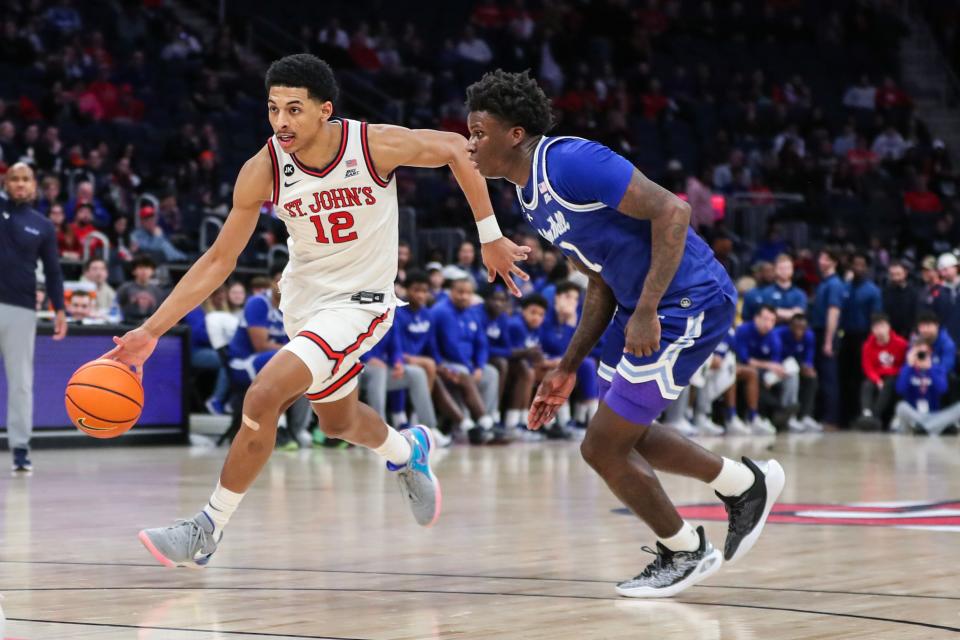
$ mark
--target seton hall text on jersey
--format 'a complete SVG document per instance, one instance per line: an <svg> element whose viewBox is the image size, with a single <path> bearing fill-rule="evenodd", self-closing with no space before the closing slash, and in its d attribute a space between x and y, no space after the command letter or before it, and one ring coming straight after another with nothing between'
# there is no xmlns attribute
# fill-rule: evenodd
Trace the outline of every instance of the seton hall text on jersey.
<svg viewBox="0 0 960 640"><path fill-rule="evenodd" d="M559 211L547 217L549 225L548 229L537 228L538 233L550 243L554 243L557 238L570 230L570 224L567 222L563 213Z"/></svg>
<svg viewBox="0 0 960 640"><path fill-rule="evenodd" d="M290 217L300 217L327 210L338 210L366 205L374 205L377 201L371 186L360 187L336 188L312 193L312 202L305 202L303 198L299 198L283 203L283 207L288 213Z"/></svg>

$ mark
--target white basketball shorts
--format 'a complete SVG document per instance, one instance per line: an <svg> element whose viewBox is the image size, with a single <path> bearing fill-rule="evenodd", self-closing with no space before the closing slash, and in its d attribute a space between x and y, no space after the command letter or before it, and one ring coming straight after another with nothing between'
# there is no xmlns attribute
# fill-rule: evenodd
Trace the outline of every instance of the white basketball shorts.
<svg viewBox="0 0 960 640"><path fill-rule="evenodd" d="M377 304L346 306L324 309L302 320L285 313L284 328L291 341L282 349L292 353L305 363L314 378L305 395L312 402L331 402L345 397L357 387L359 373L364 369L358 358L379 342L393 324L395 307Z"/></svg>

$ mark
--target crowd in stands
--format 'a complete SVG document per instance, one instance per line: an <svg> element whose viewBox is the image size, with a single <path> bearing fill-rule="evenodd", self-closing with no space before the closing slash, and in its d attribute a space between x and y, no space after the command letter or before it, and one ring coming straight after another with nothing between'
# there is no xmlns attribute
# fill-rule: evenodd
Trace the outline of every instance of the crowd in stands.
<svg viewBox="0 0 960 640"><path fill-rule="evenodd" d="M692 204L694 222L738 285L742 304L738 325L664 420L686 433L770 433L772 429L818 430L823 426L950 430L958 394L954 346L960 337L957 264L956 179L946 145L927 131L894 73L902 24L877 5L852 0L804 2L677 0L566 2L466 0L450 3L445 28L417 11L402 25L354 10L349 21L321 14L297 24L283 54L307 49L327 59L341 75L374 84L404 107L395 113L400 124L465 132L464 88L489 68L531 69L555 102L560 133L599 139ZM18 160L32 164L40 182L37 208L55 223L74 321L136 323L149 315L199 251L202 220L226 215L235 170L266 138L261 75L244 64L234 24L196 35L160 2L83 3L58 0L13 2L0 27L0 106L0 172ZM363 396L390 421L418 420L478 442L510 440L523 423L531 392L573 334L584 289L560 255L529 234L510 185L489 183L501 226L532 250L521 305L488 284L473 242L450 254L416 242L401 244L398 291L410 302L383 343L366 357ZM280 345L260 316L274 314L265 253L286 240L283 224L265 214L236 277L192 315L193 367L210 381L210 393L197 402L216 414L226 411L241 384L230 365ZM446 171L399 171L400 202L415 209L417 227L459 227L473 235L470 213ZM597 353L581 369L574 401L551 428L554 437L569 437L596 410ZM763 236L753 242L729 205L739 198L766 205L783 191L801 196L794 205L770 209ZM804 243L788 233L798 222L808 227ZM246 335L249 343L236 352L235 335Z"/></svg>

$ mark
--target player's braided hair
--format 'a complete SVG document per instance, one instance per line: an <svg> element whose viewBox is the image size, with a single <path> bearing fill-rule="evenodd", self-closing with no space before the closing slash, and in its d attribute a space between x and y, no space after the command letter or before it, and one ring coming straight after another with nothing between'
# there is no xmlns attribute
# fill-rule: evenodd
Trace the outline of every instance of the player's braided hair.
<svg viewBox="0 0 960 640"><path fill-rule="evenodd" d="M339 89L331 67L323 60L313 55L301 53L286 56L274 61L267 70L265 78L265 84L267 92L274 86L301 88L307 88L309 98L316 100L336 102L339 95Z"/></svg>
<svg viewBox="0 0 960 640"><path fill-rule="evenodd" d="M467 88L467 106L470 111L486 111L511 126L523 127L529 135L543 135L552 128L555 122L549 99L534 79L530 77L529 72L511 73L499 70L484 74L482 78Z"/></svg>

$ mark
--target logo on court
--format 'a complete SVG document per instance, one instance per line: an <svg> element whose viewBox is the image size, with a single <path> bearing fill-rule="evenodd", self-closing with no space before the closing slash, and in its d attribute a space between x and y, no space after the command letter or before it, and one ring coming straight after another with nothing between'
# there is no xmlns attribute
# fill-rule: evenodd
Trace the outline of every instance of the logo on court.
<svg viewBox="0 0 960 640"><path fill-rule="evenodd" d="M888 527L960 533L960 500L937 502L919 502L915 501L832 504L789 503L775 504L770 513L767 523L815 525ZM721 504L697 504L677 507L680 515L686 519L708 521L727 521L727 514ZM627 509L615 509L617 513L630 514Z"/></svg>
<svg viewBox="0 0 960 640"><path fill-rule="evenodd" d="M293 174L295 170L293 165L291 164L285 164L284 167L283 172L284 170L284 175L288 177L293 175Z"/></svg>

